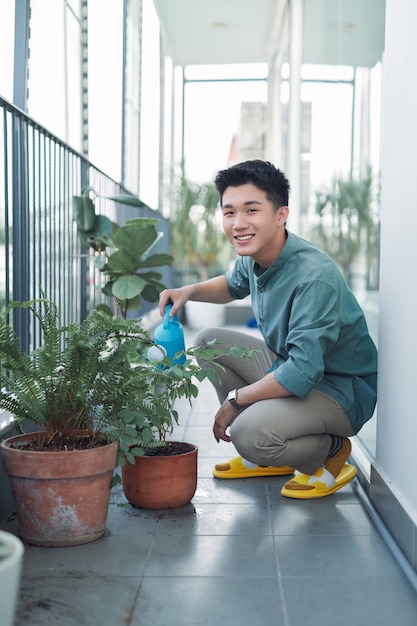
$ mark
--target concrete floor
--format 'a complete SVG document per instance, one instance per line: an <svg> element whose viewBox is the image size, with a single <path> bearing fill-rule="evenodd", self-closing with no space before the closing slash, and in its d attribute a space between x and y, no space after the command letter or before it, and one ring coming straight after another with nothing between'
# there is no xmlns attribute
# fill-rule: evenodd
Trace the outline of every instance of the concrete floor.
<svg viewBox="0 0 417 626"><path fill-rule="evenodd" d="M175 510L151 511L136 509L128 504L120 488L113 489L105 537L88 545L66 548L26 547L16 626L219 626L223 624L248 626L417 626L417 595L364 509L352 483L324 500L300 501L283 498L279 493L286 477L255 478L243 480L217 480L212 477L213 464L236 455L232 444L216 443L211 432L213 416L218 404L213 389L205 382L192 409L186 406L174 438L195 443L199 448L199 476L197 492L190 504ZM16 522L12 519L0 527L17 533Z"/></svg>

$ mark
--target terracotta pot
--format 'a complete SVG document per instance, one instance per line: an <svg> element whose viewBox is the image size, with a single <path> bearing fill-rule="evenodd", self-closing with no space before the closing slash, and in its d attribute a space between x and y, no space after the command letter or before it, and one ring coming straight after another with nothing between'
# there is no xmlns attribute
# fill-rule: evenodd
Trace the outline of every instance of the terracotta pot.
<svg viewBox="0 0 417 626"><path fill-rule="evenodd" d="M0 444L5 468L9 476L21 538L27 543L39 546L71 546L91 542L103 536L106 522L110 495L110 486L118 455L118 441L92 449L54 452L27 451L9 447L7 443L27 440L40 434L30 433L7 439Z"/></svg>
<svg viewBox="0 0 417 626"><path fill-rule="evenodd" d="M130 504L136 507L148 509L166 509L178 507L187 504L194 496L197 484L197 459L198 451L197 447L191 444L187 444L190 448L190 452L175 455L163 456L146 456L137 457L134 465L127 462L122 468L122 484L125 495Z"/></svg>

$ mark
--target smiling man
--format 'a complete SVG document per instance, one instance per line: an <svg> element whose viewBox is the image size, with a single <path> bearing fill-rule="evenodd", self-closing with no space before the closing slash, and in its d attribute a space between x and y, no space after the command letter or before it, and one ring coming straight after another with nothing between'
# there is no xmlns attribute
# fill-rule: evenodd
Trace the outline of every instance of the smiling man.
<svg viewBox="0 0 417 626"><path fill-rule="evenodd" d="M172 316L189 300L224 303L250 295L253 309L262 338L224 328L208 328L199 333L195 343L202 345L214 339L226 345L238 345L257 352L246 360L229 357L222 359L221 381L215 387L221 405L214 419L213 433L217 441L232 441L240 456L215 466L213 474L220 479L295 474L281 490L283 496L302 499L318 498L330 495L353 480L357 470L347 462L351 449L350 439L372 416L376 401L377 369L377 352L368 330L363 312L333 261L313 245L287 230L289 183L284 174L269 162L254 160L240 163L218 173L215 183L220 196L224 231L239 256L232 270L211 280L161 292L159 309L163 315L167 302L172 301Z"/></svg>

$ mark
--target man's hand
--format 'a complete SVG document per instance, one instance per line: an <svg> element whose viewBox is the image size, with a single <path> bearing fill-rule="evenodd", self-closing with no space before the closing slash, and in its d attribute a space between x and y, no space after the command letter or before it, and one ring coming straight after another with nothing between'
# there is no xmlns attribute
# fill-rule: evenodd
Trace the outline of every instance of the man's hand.
<svg viewBox="0 0 417 626"><path fill-rule="evenodd" d="M231 438L226 432L226 431L238 415L240 411L232 406L228 400L225 400L216 414L214 422L213 429L214 436L217 442L221 440L228 442L230 442Z"/></svg>
<svg viewBox="0 0 417 626"><path fill-rule="evenodd" d="M172 289L168 289L164 290L160 293L159 300L159 310L162 317L164 316L166 306L168 303L172 303L172 308L170 314L171 318L182 308L189 298L189 287L181 287L183 288Z"/></svg>

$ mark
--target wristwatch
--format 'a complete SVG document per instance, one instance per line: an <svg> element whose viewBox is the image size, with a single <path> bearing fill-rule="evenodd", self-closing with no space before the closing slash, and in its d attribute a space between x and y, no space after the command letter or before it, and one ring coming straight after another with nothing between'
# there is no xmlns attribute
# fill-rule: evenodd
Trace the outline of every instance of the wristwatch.
<svg viewBox="0 0 417 626"><path fill-rule="evenodd" d="M238 391L239 390L235 389L233 390L228 392L227 398L231 405L235 408L239 410L243 409L245 407L237 402L238 395Z"/></svg>

